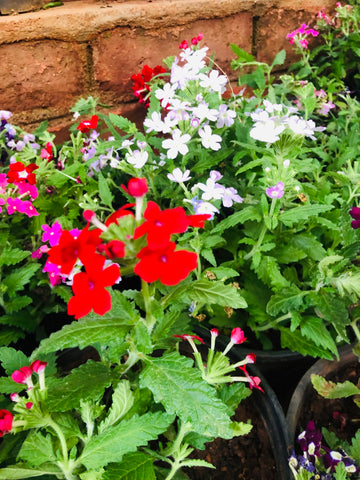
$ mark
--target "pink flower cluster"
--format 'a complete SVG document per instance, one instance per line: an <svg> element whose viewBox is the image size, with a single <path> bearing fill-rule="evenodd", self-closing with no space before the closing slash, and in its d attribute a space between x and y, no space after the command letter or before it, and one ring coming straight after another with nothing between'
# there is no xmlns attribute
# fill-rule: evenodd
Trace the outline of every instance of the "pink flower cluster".
<svg viewBox="0 0 360 480"><path fill-rule="evenodd" d="M31 202L38 196L38 191L35 185L36 181L34 170L38 168L37 165L33 164L26 165L21 162L14 162L10 164L8 173L0 174L0 212L3 211L2 206L6 206L6 210L9 215L19 212L31 217L39 215L39 214ZM23 198L28 197L27 200Z"/></svg>
<svg viewBox="0 0 360 480"><path fill-rule="evenodd" d="M310 35L313 37L317 37L320 33L318 31L311 28L309 28L309 26L304 23L301 27L295 30L287 35L286 38L289 39L290 44L294 44L296 40L302 48L307 49L308 47L308 40L306 37Z"/></svg>

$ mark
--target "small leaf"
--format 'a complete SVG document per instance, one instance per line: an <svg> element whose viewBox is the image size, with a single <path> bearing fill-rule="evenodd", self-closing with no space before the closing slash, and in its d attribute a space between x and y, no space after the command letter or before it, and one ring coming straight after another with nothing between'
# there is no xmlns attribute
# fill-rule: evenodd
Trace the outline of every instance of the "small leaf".
<svg viewBox="0 0 360 480"><path fill-rule="evenodd" d="M278 52L273 61L271 67L273 67L277 65L283 65L285 61L286 57L286 52L284 49L279 52Z"/></svg>
<svg viewBox="0 0 360 480"><path fill-rule="evenodd" d="M318 215L334 208L332 205L319 205L315 204L313 205L300 205L294 208L292 208L284 212L279 214L279 219L282 223L288 227L292 227L295 224L305 220L312 216Z"/></svg>
<svg viewBox="0 0 360 480"><path fill-rule="evenodd" d="M360 389L350 381L347 381L343 383L336 383L327 380L319 375L311 374L311 380L314 387L317 392L324 397L330 399L342 398L346 398L350 396L360 394Z"/></svg>
<svg viewBox="0 0 360 480"><path fill-rule="evenodd" d="M62 472L56 465L50 464L43 465L43 467L38 469L34 469L29 466L25 463L20 463L4 468L0 468L0 480L23 480L29 478L36 477L40 477L46 475L51 475L62 479Z"/></svg>
<svg viewBox="0 0 360 480"><path fill-rule="evenodd" d="M45 437L41 432L31 431L22 445L19 455L20 459L28 462L31 466L37 467L46 462L56 462L56 457L54 453L53 448L51 437L48 433Z"/></svg>
<svg viewBox="0 0 360 480"><path fill-rule="evenodd" d="M282 289L271 297L267 305L266 310L270 315L275 316L282 312L286 313L292 310L296 310L302 305L304 301L303 297L308 293L300 290L295 286L290 286Z"/></svg>
<svg viewBox="0 0 360 480"><path fill-rule="evenodd" d="M132 406L134 402L134 396L131 390L129 381L125 380L121 380L115 389L112 398L112 404L108 414L104 421L100 423L98 430L100 434L108 427L116 423L129 411Z"/></svg>
<svg viewBox="0 0 360 480"><path fill-rule="evenodd" d="M10 347L0 347L0 362L5 371L6 374L10 376L14 371L20 369L21 367L29 365L29 361L27 356L20 350L15 349Z"/></svg>
<svg viewBox="0 0 360 480"><path fill-rule="evenodd" d="M1 253L0 256L0 265L14 265L21 262L23 260L30 255L31 252L27 251L24 251L17 248L5 247Z"/></svg>
<svg viewBox="0 0 360 480"><path fill-rule="evenodd" d="M112 207L112 202L114 198L113 194L112 194L108 184L106 180L102 174L100 170L98 173L99 191L99 195L102 202L107 206Z"/></svg>

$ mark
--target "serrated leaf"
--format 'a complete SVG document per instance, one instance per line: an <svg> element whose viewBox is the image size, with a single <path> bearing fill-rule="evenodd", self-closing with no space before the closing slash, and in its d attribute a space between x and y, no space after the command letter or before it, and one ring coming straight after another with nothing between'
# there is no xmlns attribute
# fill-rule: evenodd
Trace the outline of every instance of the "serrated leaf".
<svg viewBox="0 0 360 480"><path fill-rule="evenodd" d="M349 452L348 452L351 457L355 459L359 464L360 460L360 428L356 433L354 437L352 438L352 442L350 446Z"/></svg>
<svg viewBox="0 0 360 480"><path fill-rule="evenodd" d="M50 411L63 412L79 407L81 400L96 400L101 397L106 387L111 384L112 377L110 369L101 363L88 360L87 363L75 369L67 376L59 379L51 378L47 379L48 394L47 405Z"/></svg>
<svg viewBox="0 0 360 480"><path fill-rule="evenodd" d="M297 310L301 306L303 302L303 297L308 293L305 291L301 291L295 286L290 286L282 289L271 297L267 305L266 310L270 315L275 316L282 312L286 313L292 310Z"/></svg>
<svg viewBox="0 0 360 480"><path fill-rule="evenodd" d="M127 133L134 133L138 130L135 124L126 118L112 113L109 113L109 119L112 124Z"/></svg>
<svg viewBox="0 0 360 480"><path fill-rule="evenodd" d="M317 346L314 343L303 336L301 334L298 330L291 332L285 328L280 328L281 336L281 348L288 348L293 351L298 352L305 356L308 355L317 358L323 358L331 360L334 358L327 350Z"/></svg>
<svg viewBox="0 0 360 480"><path fill-rule="evenodd" d="M332 205L324 205L318 204L310 205L306 205L300 204L302 205L290 209L284 212L279 214L279 219L282 223L288 227L292 227L296 223L306 220L312 216L318 215L334 208Z"/></svg>
<svg viewBox="0 0 360 480"><path fill-rule="evenodd" d="M23 260L30 255L31 252L22 250L17 248L7 247L5 247L1 253L0 256L0 265L14 265L21 262Z"/></svg>
<svg viewBox="0 0 360 480"><path fill-rule="evenodd" d="M0 332L0 345L8 345L12 343L16 343L20 338L24 338L25 336L25 332L21 331L20 329L14 328L3 328L3 326Z"/></svg>
<svg viewBox="0 0 360 480"><path fill-rule="evenodd" d="M17 269L3 279L2 283L7 287L7 294L11 297L17 292L23 290L26 284L28 284L33 276L40 267L40 264L32 263Z"/></svg>
<svg viewBox="0 0 360 480"><path fill-rule="evenodd" d="M201 256L207 260L213 267L216 267L217 263L212 249L204 248L201 251Z"/></svg>
<svg viewBox="0 0 360 480"><path fill-rule="evenodd" d="M312 317L306 316L304 321L301 326L301 333L307 338L312 341L317 345L326 349L330 350L334 355L338 355L337 347L331 335L321 319L317 317Z"/></svg>
<svg viewBox="0 0 360 480"><path fill-rule="evenodd" d="M200 371L193 367L193 360L181 356L177 351L163 355L159 358L153 358L140 375L140 385L152 391L155 401L163 404L169 413L176 413L183 422L190 422L194 431L200 434L215 437L232 438L232 432L230 426L230 418L226 412L222 401L217 397L216 390L202 379Z"/></svg>
<svg viewBox="0 0 360 480"><path fill-rule="evenodd" d="M120 464L112 464L108 466L103 476L103 480L156 480L153 464L154 459L141 451L126 454Z"/></svg>
<svg viewBox="0 0 360 480"><path fill-rule="evenodd" d="M299 249L303 251L311 258L319 262L326 254L326 252L322 245L313 235L306 233L303 233L292 236L290 243Z"/></svg>
<svg viewBox="0 0 360 480"><path fill-rule="evenodd" d="M18 455L20 459L26 462L35 467L38 467L42 464L48 462L56 462L56 457L54 453L53 448L51 437L48 433L45 437L41 432L31 431L23 443Z"/></svg>
<svg viewBox="0 0 360 480"><path fill-rule="evenodd" d="M107 206L112 207L112 202L114 198L113 194L112 194L108 184L106 180L102 174L99 170L98 175L99 195L102 202L103 203Z"/></svg>
<svg viewBox="0 0 360 480"><path fill-rule="evenodd" d="M7 314L20 311L21 310L27 306L32 303L33 299L28 296L24 295L22 296L18 296L10 301L5 302L5 306Z"/></svg>
<svg viewBox="0 0 360 480"><path fill-rule="evenodd" d="M18 384L13 381L11 377L0 377L0 392L4 394L10 394L14 392L19 392L24 389L24 385Z"/></svg>
<svg viewBox="0 0 360 480"><path fill-rule="evenodd" d="M0 347L0 362L5 371L6 374L10 376L14 371L20 369L20 368L29 364L28 358L21 350L17 350L11 347Z"/></svg>
<svg viewBox="0 0 360 480"><path fill-rule="evenodd" d="M112 403L111 407L107 416L100 424L98 428L99 433L102 433L103 430L119 421L130 409L134 402L134 396L131 390L130 386L130 382L126 380L122 380L116 387L112 396Z"/></svg>
<svg viewBox="0 0 360 480"><path fill-rule="evenodd" d="M54 475L58 477L58 478L62 478L62 473L60 469L56 465L50 464L43 465L42 469L34 469L29 466L25 463L20 463L20 461L17 465L13 465L5 468L0 468L0 480L23 480L29 478L36 477L40 477L46 475Z"/></svg>
<svg viewBox="0 0 360 480"><path fill-rule="evenodd" d="M216 267L207 269L206 271L208 271L214 274L218 280L224 281L230 278L238 277L239 276L239 272L232 268L230 268L219 266L221 267Z"/></svg>
<svg viewBox="0 0 360 480"><path fill-rule="evenodd" d="M193 460L186 460L182 462L181 461L181 466L190 468L193 467L204 467L212 469L215 469L216 467L210 463L205 460L195 459Z"/></svg>
<svg viewBox="0 0 360 480"><path fill-rule="evenodd" d="M251 220L259 222L262 218L260 213L256 208L252 206L247 206L243 210L233 213L235 214L230 215L219 223L212 229L212 233L220 233L229 228L236 226L236 225L245 223L247 221Z"/></svg>
<svg viewBox="0 0 360 480"><path fill-rule="evenodd" d="M351 396L360 394L360 389L350 381L346 381L342 383L336 383L327 380L323 377L319 375L311 374L311 381L313 386L318 393L324 397L329 399L346 398Z"/></svg>
<svg viewBox="0 0 360 480"><path fill-rule="evenodd" d="M233 308L246 308L247 304L245 300L241 295L239 290L230 284L225 284L220 281L211 281L204 279L192 283L191 288L187 293L190 299L197 302L208 305L216 304L222 306L229 306Z"/></svg>
<svg viewBox="0 0 360 480"><path fill-rule="evenodd" d="M113 292L112 297L112 309L104 315L100 316L93 313L77 321L63 327L61 330L54 333L48 338L43 340L37 350L33 353L31 358L34 359L40 354L64 349L74 347L84 348L89 345L100 344L106 346L115 338L119 340L129 331L129 327L136 324L140 316L133 307L131 303L119 292Z"/></svg>
<svg viewBox="0 0 360 480"><path fill-rule="evenodd" d="M89 469L96 469L113 462L120 462L125 454L136 451L138 447L146 445L149 441L154 440L162 433L164 432L173 421L174 417L165 413L159 412L155 413L147 413L139 417L135 416L129 420L121 422L118 425L107 428L102 434L92 437L84 448L83 452L79 460Z"/></svg>

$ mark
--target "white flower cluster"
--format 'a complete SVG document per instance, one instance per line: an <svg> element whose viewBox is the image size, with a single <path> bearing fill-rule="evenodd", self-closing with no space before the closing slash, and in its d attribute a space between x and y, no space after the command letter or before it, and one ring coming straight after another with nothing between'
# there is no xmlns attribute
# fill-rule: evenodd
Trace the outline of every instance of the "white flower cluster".
<svg viewBox="0 0 360 480"><path fill-rule="evenodd" d="M280 139L280 134L287 129L291 130L293 133L305 136L315 140L314 133L317 131L321 131L325 130L325 127L316 127L314 120L306 120L296 114L299 110L295 107L290 107L279 104L273 104L266 99L263 101L264 109L259 108L254 112L250 114L254 124L250 132L250 136L254 139L268 143L274 143Z"/></svg>

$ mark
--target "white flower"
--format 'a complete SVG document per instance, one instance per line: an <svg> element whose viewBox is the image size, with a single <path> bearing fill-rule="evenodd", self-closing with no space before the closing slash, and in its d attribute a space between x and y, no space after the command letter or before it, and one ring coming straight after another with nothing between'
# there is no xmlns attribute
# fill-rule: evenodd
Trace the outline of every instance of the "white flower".
<svg viewBox="0 0 360 480"><path fill-rule="evenodd" d="M205 202L201 201L197 204L195 211L195 214L210 214L211 216L211 218L213 218L215 213L219 213L219 210L213 205L209 202Z"/></svg>
<svg viewBox="0 0 360 480"><path fill-rule="evenodd" d="M265 109L268 113L281 112L283 108L283 105L281 104L272 104L269 100L265 99L264 99L263 103L265 107Z"/></svg>
<svg viewBox="0 0 360 480"><path fill-rule="evenodd" d="M127 148L134 144L133 140L125 139L122 143L121 148Z"/></svg>
<svg viewBox="0 0 360 480"><path fill-rule="evenodd" d="M192 112L195 117L199 118L200 121L207 119L211 121L215 121L217 120L218 112L216 109L209 109L209 107L207 103L206 102L202 102L197 106L192 109Z"/></svg>
<svg viewBox="0 0 360 480"><path fill-rule="evenodd" d="M212 70L209 75L209 76L203 73L199 75L200 82L200 86L204 88L208 88L213 91L217 92L224 93L225 89L225 86L227 82L227 77L224 75L219 75L219 72L216 70Z"/></svg>
<svg viewBox="0 0 360 480"><path fill-rule="evenodd" d="M201 138L202 145L206 148L210 148L215 151L219 150L221 147L220 143L222 140L221 136L212 133L211 127L209 125L205 125L203 129L199 129L198 133Z"/></svg>
<svg viewBox="0 0 360 480"><path fill-rule="evenodd" d="M234 119L236 115L235 111L228 109L228 106L224 104L221 104L219 108L216 126L217 128L221 128L225 126L229 127L234 123Z"/></svg>
<svg viewBox="0 0 360 480"><path fill-rule="evenodd" d="M144 166L148 159L148 152L143 150L144 151L134 150L131 154L129 153L126 154L126 158L127 162L133 165L136 169L140 169Z"/></svg>
<svg viewBox="0 0 360 480"><path fill-rule="evenodd" d="M165 125L163 121L162 122L161 114L158 112L154 111L153 113L152 111L151 117L144 120L144 125L146 128L146 132L149 133L153 131L158 132L163 132L164 127Z"/></svg>
<svg viewBox="0 0 360 480"><path fill-rule="evenodd" d="M175 159L178 153L185 155L189 150L187 144L190 141L191 137L189 134L182 134L179 129L175 129L172 133L172 139L167 139L162 142L162 147L168 150L167 155L168 159Z"/></svg>
<svg viewBox="0 0 360 480"><path fill-rule="evenodd" d="M314 133L316 131L321 131L325 130L325 127L316 127L315 121L311 120L307 121L300 117L295 115L293 115L288 118L286 123L291 130L295 133L301 135L307 136L313 140L315 140Z"/></svg>
<svg viewBox="0 0 360 480"><path fill-rule="evenodd" d="M175 168L172 172L172 173L167 174L167 177L173 182L178 183L182 183L187 181L192 178L190 175L190 170L185 170L185 172L183 173L180 168Z"/></svg>
<svg viewBox="0 0 360 480"><path fill-rule="evenodd" d="M166 83L162 89L160 88L155 91L155 97L160 100L161 100L161 106L164 108L170 101L174 96L176 90L176 86L169 83Z"/></svg>
<svg viewBox="0 0 360 480"><path fill-rule="evenodd" d="M278 124L273 120L269 119L265 122L256 122L250 132L249 135L256 140L259 140L268 143L273 143L280 139L279 134L285 130L285 125Z"/></svg>
<svg viewBox="0 0 360 480"><path fill-rule="evenodd" d="M167 116L168 117L172 120L176 121L185 120L189 119L189 115L188 111L190 110L189 102L185 101L182 101L178 99L172 99L168 107L169 112Z"/></svg>
<svg viewBox="0 0 360 480"><path fill-rule="evenodd" d="M204 192L202 195L202 200L221 199L223 196L225 188L221 185L216 182L221 179L222 175L216 171L211 171L210 176L206 182L206 184L200 183L194 185L193 189L198 188Z"/></svg>
<svg viewBox="0 0 360 480"><path fill-rule="evenodd" d="M229 188L225 188L223 194L222 199L222 203L224 207L231 207L235 201L237 203L241 203L243 202L243 198L239 196L236 190L232 187L227 187Z"/></svg>

